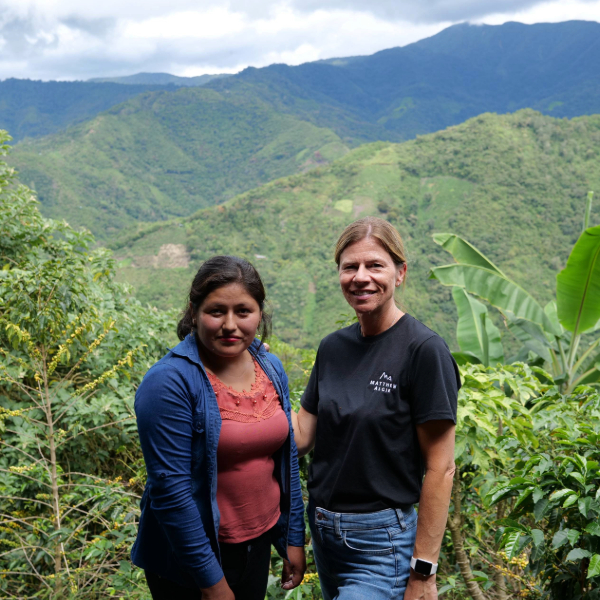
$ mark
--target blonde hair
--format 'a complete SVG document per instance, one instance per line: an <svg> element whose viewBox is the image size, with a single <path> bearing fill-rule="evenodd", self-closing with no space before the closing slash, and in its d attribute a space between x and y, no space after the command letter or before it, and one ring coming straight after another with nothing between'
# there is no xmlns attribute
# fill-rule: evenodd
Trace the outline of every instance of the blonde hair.
<svg viewBox="0 0 600 600"><path fill-rule="evenodd" d="M352 223L346 227L340 236L336 244L335 251L335 262L339 268L342 253L348 246L363 239L370 237L375 238L383 247L388 252L396 266L399 266L406 263L406 259L403 241L398 231L388 222L381 218L369 216L358 220Z"/></svg>

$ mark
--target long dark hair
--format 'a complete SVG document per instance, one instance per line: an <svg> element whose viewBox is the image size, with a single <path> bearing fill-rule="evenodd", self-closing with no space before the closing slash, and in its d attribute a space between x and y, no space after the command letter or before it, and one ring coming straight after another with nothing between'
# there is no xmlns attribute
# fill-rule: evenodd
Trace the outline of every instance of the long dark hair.
<svg viewBox="0 0 600 600"><path fill-rule="evenodd" d="M202 264L193 280L188 297L188 302L177 327L177 334L180 340L184 339L188 334L194 330L194 316L207 296L215 290L228 284L237 283L241 284L247 292L258 304L262 313L262 317L259 327L261 342L266 340L270 332L271 316L265 311L265 289L259 274L253 265L244 259L234 256L221 255L212 257Z"/></svg>

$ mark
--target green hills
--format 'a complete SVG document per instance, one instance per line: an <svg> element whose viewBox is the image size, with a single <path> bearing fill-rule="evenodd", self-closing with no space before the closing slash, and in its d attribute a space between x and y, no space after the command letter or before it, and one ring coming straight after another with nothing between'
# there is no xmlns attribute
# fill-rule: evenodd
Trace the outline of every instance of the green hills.
<svg viewBox="0 0 600 600"><path fill-rule="evenodd" d="M71 224L88 226L100 241L137 222L161 220L188 215L202 207L217 204L278 177L304 172L334 159L362 143L377 140L398 142L453 125L487 111L502 113L528 106L561 118L600 112L600 23L573 21L557 24L482 26L456 25L417 43L367 56L313 62L295 67L276 65L260 69L249 68L235 76L213 79L200 88L164 88L142 93L89 119L43 139L27 139L18 144L10 159L26 184L36 189L45 215L57 218L68 217ZM65 126L74 113L56 101L57 127ZM111 86L130 91L137 86L79 82L78 93L86 86ZM81 95L78 116L89 109ZM21 136L23 124L16 121L14 130ZM27 115L27 100L18 115ZM0 128L5 123L0 103Z"/></svg>
<svg viewBox="0 0 600 600"><path fill-rule="evenodd" d="M201 210L188 217L138 228L113 242L120 278L133 284L138 298L161 307L183 307L187 287L200 261L218 253L238 254L251 260L264 276L275 319L275 331L282 339L300 346L315 346L348 309L339 291L332 257L335 240L344 226L356 218L369 214L380 215L397 226L406 240L409 260L409 278L402 300L405 308L451 341L454 335L455 313L449 290L428 279L429 267L449 261L447 255L430 240L433 232L451 231L466 237L542 301L551 299L556 273L565 263L569 250L581 231L587 190L600 190L600 116L581 117L570 120L550 118L528 109L509 115L484 114L455 127L399 144L384 142L363 145L329 165L278 180L245 193L221 205ZM600 210L594 208L596 222Z"/></svg>
<svg viewBox="0 0 600 600"><path fill-rule="evenodd" d="M240 97L202 87L186 87L173 92L144 93L64 132L37 140L26 140L17 145L10 162L18 168L22 182L37 190L45 216L68 219L73 226L88 226L101 241L121 228L141 221L153 221L190 214L199 208L212 205L276 178L307 169L343 155L348 149L333 131L276 111L260 100Z"/></svg>

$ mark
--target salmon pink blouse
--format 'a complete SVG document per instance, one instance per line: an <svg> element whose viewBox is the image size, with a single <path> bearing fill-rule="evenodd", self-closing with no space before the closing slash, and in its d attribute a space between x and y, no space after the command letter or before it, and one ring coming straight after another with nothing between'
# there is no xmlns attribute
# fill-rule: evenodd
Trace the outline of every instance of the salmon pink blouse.
<svg viewBox="0 0 600 600"><path fill-rule="evenodd" d="M226 385L210 372L208 376L216 395L222 420L222 426L217 451L217 501L220 513L219 542L238 543L258 537L276 524L280 515L280 488L274 474L273 454L283 445L289 434L289 424L273 385L256 361L254 361L255 381L250 390L239 392Z"/></svg>

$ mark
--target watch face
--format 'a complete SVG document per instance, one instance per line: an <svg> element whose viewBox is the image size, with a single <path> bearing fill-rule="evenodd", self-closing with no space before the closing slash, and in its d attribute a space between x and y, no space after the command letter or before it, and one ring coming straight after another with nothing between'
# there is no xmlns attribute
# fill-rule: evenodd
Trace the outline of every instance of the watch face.
<svg viewBox="0 0 600 600"><path fill-rule="evenodd" d="M430 576L432 569L432 563L420 559L416 559L416 562L414 567L414 571L419 574L426 576Z"/></svg>

